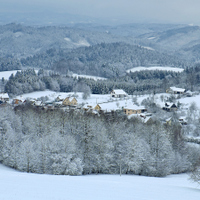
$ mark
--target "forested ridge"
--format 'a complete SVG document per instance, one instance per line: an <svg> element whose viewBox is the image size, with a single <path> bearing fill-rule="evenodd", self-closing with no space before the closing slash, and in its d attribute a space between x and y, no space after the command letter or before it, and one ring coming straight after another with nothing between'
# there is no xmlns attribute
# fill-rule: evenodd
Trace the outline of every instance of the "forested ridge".
<svg viewBox="0 0 200 200"><path fill-rule="evenodd" d="M25 59L21 59L22 66L27 66L38 67L46 69L52 69L58 72L65 73L71 71L75 73L99 76L110 78L111 77L117 77L125 75L127 69L139 66L147 66L151 64L165 66L172 66L184 68L192 65L188 62L175 56L169 55L165 53L159 53L158 51L150 50L140 46L136 45L132 45L125 43L119 42L117 43L102 43L87 47L82 47L66 52L61 50L51 49L42 54L35 55L32 57L28 57Z"/></svg>
<svg viewBox="0 0 200 200"><path fill-rule="evenodd" d="M68 75L61 75L60 73L56 73L52 71L48 71L41 69L36 73L34 69L22 70L21 72L17 72L15 76L11 75L8 81L4 81L5 87L5 92L12 96L35 91L42 91L48 89L59 92L71 92L75 91L76 86L84 83L85 84L90 87L92 94L108 94L111 90L116 88L120 88L126 91L129 95L138 94L149 94L161 92L165 92L167 88L171 87L172 85L177 87L184 88L191 91L196 90L200 87L200 66L197 65L193 68L186 68L185 72L179 73L168 71L150 71L146 70L132 73L128 73L124 76L109 79L105 80L98 80L96 81L91 79L79 78L80 79L73 78Z"/></svg>
<svg viewBox="0 0 200 200"><path fill-rule="evenodd" d="M72 110L63 112L65 111L59 109L55 110L43 110L39 108L30 106L27 101L27 105L18 106L14 110L9 107L0 107L1 114L0 119L1 124L0 135L0 161L4 164L23 171L38 173L59 174L77 175L94 173L111 174L119 174L121 169L122 174L135 174L151 176L164 176L168 174L185 172L191 169L198 161L200 155L196 149L188 145L183 141L181 129L180 125L175 122L169 127L165 127L159 121L155 121L150 124L145 125L137 119L128 120L125 116L116 113L102 115L99 117Z"/></svg>

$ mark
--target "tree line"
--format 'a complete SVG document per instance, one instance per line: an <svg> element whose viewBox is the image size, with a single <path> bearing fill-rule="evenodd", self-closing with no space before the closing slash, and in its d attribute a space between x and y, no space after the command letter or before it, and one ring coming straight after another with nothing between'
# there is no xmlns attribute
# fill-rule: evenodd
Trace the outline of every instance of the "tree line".
<svg viewBox="0 0 200 200"><path fill-rule="evenodd" d="M198 150L194 147L187 145L182 138L182 134L181 127L175 123L169 127L165 127L159 121L155 120L151 123L147 124L143 124L138 118L128 120L126 116L120 113L101 114L101 116L93 115L79 111L72 110L64 111L60 109L54 110L43 110L39 108L30 106L28 101L26 105L17 106L14 111L11 107L0 107L0 120L1 124L0 129L0 162L6 165L22 171L39 173L77 175L98 173L103 174L119 174L120 170L124 174L134 174L150 176L165 176L172 173L179 173L191 170L193 165L195 165L200 157Z"/></svg>
<svg viewBox="0 0 200 200"><path fill-rule="evenodd" d="M197 65L193 68L186 68L184 72L180 73L173 72L169 71L158 71L160 70L150 71L146 70L132 73L128 73L124 76L116 78L112 78L105 80L98 80L96 81L92 79L78 78L78 79L70 77L70 75L61 75L60 73L56 73L52 71L48 71L41 69L36 73L34 69L22 70L21 72L17 72L15 76L11 75L9 79L5 84L5 92L9 93L9 95L18 95L35 91L42 91L47 89L59 92L71 92L75 91L78 86L82 84L90 88L92 94L108 94L111 90L116 89L122 89L130 95L145 94L165 92L168 87L174 86L182 88L193 91L200 89L200 66Z"/></svg>

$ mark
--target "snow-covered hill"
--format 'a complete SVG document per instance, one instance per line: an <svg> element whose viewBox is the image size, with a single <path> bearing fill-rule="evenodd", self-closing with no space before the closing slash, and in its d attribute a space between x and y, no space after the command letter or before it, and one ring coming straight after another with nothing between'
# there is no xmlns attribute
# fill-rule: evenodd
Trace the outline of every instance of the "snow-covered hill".
<svg viewBox="0 0 200 200"><path fill-rule="evenodd" d="M148 70L153 70L166 71L181 72L185 71L183 70L185 69L172 67L166 66L153 66L149 67L139 66L141 67L136 67L125 71L127 72L127 73L139 71Z"/></svg>
<svg viewBox="0 0 200 200"><path fill-rule="evenodd" d="M161 200L186 200L190 199L195 200L199 200L200 188L194 183L188 180L188 175L184 174L180 175L173 175L163 178L146 177L131 175L98 175L76 176L67 176L47 175L23 173L13 170L2 165L0 165L0 199L4 200L74 200L114 200Z"/></svg>

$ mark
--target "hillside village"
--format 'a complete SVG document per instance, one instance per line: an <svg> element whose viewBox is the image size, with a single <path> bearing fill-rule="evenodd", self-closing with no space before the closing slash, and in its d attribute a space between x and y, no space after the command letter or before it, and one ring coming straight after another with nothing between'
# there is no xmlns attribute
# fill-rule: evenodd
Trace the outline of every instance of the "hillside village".
<svg viewBox="0 0 200 200"><path fill-rule="evenodd" d="M157 108L166 112L165 118L159 117L164 123L169 124L171 119L171 113L175 112L182 113L188 109L188 105L181 103L185 98L189 98L196 95L195 94L182 88L171 87L166 90L166 93L151 95L143 95L139 96L129 95L121 89L112 90L110 94L104 95L97 95L91 94L87 99L83 99L83 93L60 93L51 91L37 92L21 95L14 98L10 99L7 93L0 93L0 106L5 106L8 104L14 107L25 104L28 102L33 106L46 110L49 109L58 109L69 110L71 109L76 110L80 110L97 115L104 113L108 114L114 112L125 114L129 119L135 117L139 118L143 123L151 122L154 117L158 118L158 112L150 112L151 109L143 104L144 100L151 100L152 106L156 106ZM185 125L187 124L186 119L186 112L184 116L179 116L179 120L180 124Z"/></svg>

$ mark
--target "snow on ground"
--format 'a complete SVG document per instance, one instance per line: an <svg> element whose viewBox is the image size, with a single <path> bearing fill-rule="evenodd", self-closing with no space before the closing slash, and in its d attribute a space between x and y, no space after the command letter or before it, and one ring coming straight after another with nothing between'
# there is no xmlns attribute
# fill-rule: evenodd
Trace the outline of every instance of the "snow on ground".
<svg viewBox="0 0 200 200"><path fill-rule="evenodd" d="M32 99L36 99L38 98L47 96L51 102L52 101L55 100L58 96L60 99L64 99L67 97L74 96L77 100L79 105L80 104L86 104L90 106L94 106L95 107L98 103L102 108L104 110L108 110L106 111L120 109L123 107L129 106L129 105L133 104L132 97L135 97L140 106L143 100L148 98L150 99L154 98L154 101L157 105L163 106L163 105L171 95L171 94L167 93L163 93L155 94L153 98L152 94L141 95L137 96L133 96L129 95L129 97L124 99L113 98L112 99L110 94L106 94L102 95L98 94L92 94L85 100L83 100L82 95L82 93L78 92L77 93L71 92L67 93L61 92L56 92L48 90L44 90L46 91L41 91L24 94L16 97L15 98L19 99L24 100L27 98ZM179 101L182 105L183 103L183 108L186 109L191 105L191 103L195 102L198 108L200 109L200 95L195 95L197 96L189 97L184 97L176 100Z"/></svg>
<svg viewBox="0 0 200 200"><path fill-rule="evenodd" d="M29 93L28 93L14 97L17 99L23 100L28 98L33 99L35 99L47 96L47 98L48 96L50 100L51 99L55 97L56 99L57 95L56 97L56 92L48 90L44 90L46 91L40 91Z"/></svg>
<svg viewBox="0 0 200 200"><path fill-rule="evenodd" d="M71 42L71 39L66 37L66 38L63 39L66 40L64 41Z"/></svg>
<svg viewBox="0 0 200 200"><path fill-rule="evenodd" d="M17 38L24 35L22 32L17 32L13 34L15 35L14 36Z"/></svg>
<svg viewBox="0 0 200 200"><path fill-rule="evenodd" d="M169 71L178 72L182 72L185 70L181 68L175 68L167 66L159 66L145 67L139 66L141 67L136 67L125 71L127 72L127 73L139 71L148 70L156 70Z"/></svg>
<svg viewBox="0 0 200 200"><path fill-rule="evenodd" d="M154 51L156 50L150 47L142 46L144 48L148 50L150 50Z"/></svg>
<svg viewBox="0 0 200 200"><path fill-rule="evenodd" d="M150 37L147 39L152 40L156 38L157 37Z"/></svg>
<svg viewBox="0 0 200 200"><path fill-rule="evenodd" d="M72 42L74 45L79 46L87 46L87 47L91 45L84 39L83 39L76 43L71 41L73 40L69 39L71 38L65 37L64 40L68 42Z"/></svg>
<svg viewBox="0 0 200 200"><path fill-rule="evenodd" d="M132 104L132 100L131 98L125 99L111 98L111 95L109 94L102 95L96 94L92 94L85 101L82 97L82 93L80 92L75 93L73 92L66 93L62 92L56 92L48 90L44 90L46 91L41 91L24 94L19 96L15 97L17 99L24 100L28 98L31 99L36 99L38 98L47 96L51 102L52 99L52 101L56 99L58 96L60 99L64 99L67 97L74 96L77 100L79 105L80 104L86 104L90 106L95 107L98 103L102 108L103 110L107 110L108 111L112 110L116 110L126 106L127 105Z"/></svg>
<svg viewBox="0 0 200 200"><path fill-rule="evenodd" d="M149 50L155 51L156 50L152 48L147 46L140 46L143 48Z"/></svg>
<svg viewBox="0 0 200 200"><path fill-rule="evenodd" d="M0 79L2 79L4 77L5 80L8 80L12 73L14 76L17 72L18 71L22 72L20 71L22 70L12 70L10 71L1 71L0 74ZM38 70L35 70L36 73L38 73Z"/></svg>
<svg viewBox="0 0 200 200"><path fill-rule="evenodd" d="M197 184L188 180L188 174L175 175L171 175L164 178L159 178L130 175L90 175L78 176L46 175L25 173L19 172L1 165L0 166L0 199L3 200L72 200L136 200L180 200L186 200L190 199L195 200L199 200L200 188Z"/></svg>
<svg viewBox="0 0 200 200"><path fill-rule="evenodd" d="M200 110L200 95L195 95L197 96L189 97L182 98L178 101L181 103L185 105L185 107L189 107L193 102L196 103L197 106Z"/></svg>
<svg viewBox="0 0 200 200"><path fill-rule="evenodd" d="M81 78L92 79L96 81L99 80L106 80L107 78L100 77L96 76L84 75L72 74L73 79L74 78L78 78L76 79Z"/></svg>
<svg viewBox="0 0 200 200"><path fill-rule="evenodd" d="M80 40L78 43L74 43L78 46L85 46L89 47L91 45L84 39Z"/></svg>
<svg viewBox="0 0 200 200"><path fill-rule="evenodd" d="M14 76L17 72L18 71L22 71L20 70L13 70L11 71L4 71L0 72L0 79L2 79L4 77L5 80L8 80L12 73Z"/></svg>
<svg viewBox="0 0 200 200"><path fill-rule="evenodd" d="M110 98L110 94L103 95L91 94L88 98L87 100L83 100L82 97L82 93L80 92L75 93L73 92L66 93L64 92L56 92L48 90L44 90L46 91L40 91L29 93L24 94L16 97L18 99L25 99L27 98L36 99L38 98L47 96L50 100L54 100L59 96L61 98L65 98L71 96L75 96L77 100L81 102L81 103L86 102L95 102L100 103L108 101Z"/></svg>

